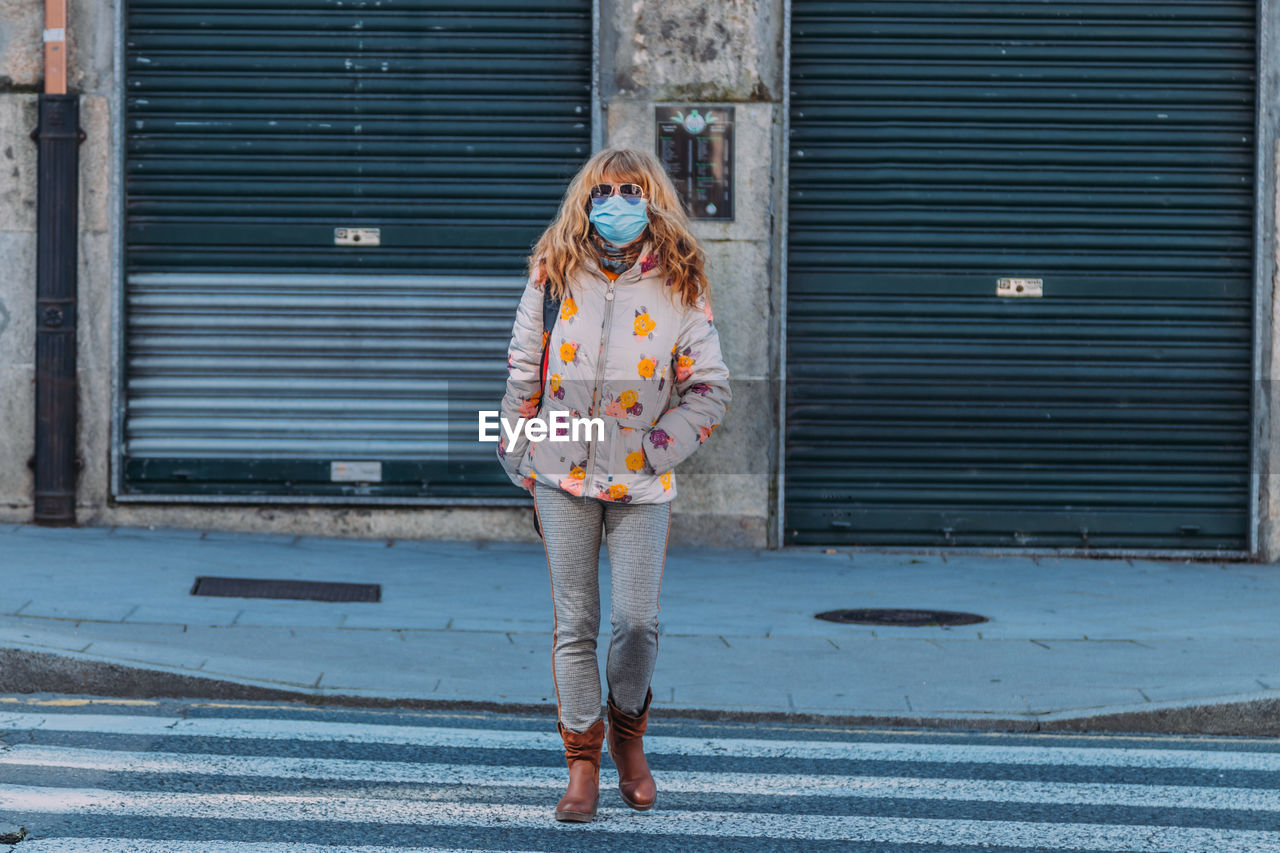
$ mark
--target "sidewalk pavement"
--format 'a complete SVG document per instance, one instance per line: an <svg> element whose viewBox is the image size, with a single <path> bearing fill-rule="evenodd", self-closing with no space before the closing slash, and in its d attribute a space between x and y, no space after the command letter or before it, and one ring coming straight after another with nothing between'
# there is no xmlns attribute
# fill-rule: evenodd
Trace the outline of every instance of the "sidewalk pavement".
<svg viewBox="0 0 1280 853"><path fill-rule="evenodd" d="M1280 566L1267 564L800 549L782 551L672 548L662 585L660 653L653 682L655 714L1014 729L1280 734ZM136 528L49 529L30 525L0 525L0 692L243 698L306 698L370 704L555 707L550 658L552 611L544 553L540 544L353 539ZM381 603L337 603L191 596L199 575L380 583ZM879 628L817 621L819 610L867 607L925 608L977 612L991 621L963 627ZM609 633L606 605L598 653L602 663ZM608 561L602 551L601 594L608 602Z"/></svg>

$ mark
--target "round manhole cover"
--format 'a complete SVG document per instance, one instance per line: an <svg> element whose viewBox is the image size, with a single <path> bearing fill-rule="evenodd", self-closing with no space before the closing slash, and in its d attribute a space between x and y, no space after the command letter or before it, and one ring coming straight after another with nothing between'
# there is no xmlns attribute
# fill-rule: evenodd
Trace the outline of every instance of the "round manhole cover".
<svg viewBox="0 0 1280 853"><path fill-rule="evenodd" d="M911 627L968 625L988 621L987 617L969 613L949 611L910 609L842 609L827 611L816 614L816 618L837 623Z"/></svg>

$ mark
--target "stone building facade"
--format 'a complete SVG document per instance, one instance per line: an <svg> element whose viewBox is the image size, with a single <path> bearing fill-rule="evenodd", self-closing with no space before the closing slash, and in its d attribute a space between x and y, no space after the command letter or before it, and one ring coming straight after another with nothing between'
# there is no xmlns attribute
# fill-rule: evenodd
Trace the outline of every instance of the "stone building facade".
<svg viewBox="0 0 1280 853"><path fill-rule="evenodd" d="M744 388L720 432L687 466L675 510L672 542L757 547L787 545L784 518L784 408L789 167L787 143L793 3L780 0L682 0L660 3L597 0L594 12L596 144L654 149L654 109L666 105L733 106L735 117L735 219L694 223L708 253L718 325L729 366ZM80 150L79 277L79 446L78 523L89 525L144 525L400 538L534 539L527 505L436 504L260 502L247 498L219 502L119 500L116 464L120 397L122 152L118 150L121 118L123 0L70 0L70 91L80 94L80 120L87 136ZM34 427L34 325L36 234L36 150L28 135L37 123L37 98L42 84L40 3L30 0L0 1L0 137L5 167L0 175L0 254L6 271L0 289L0 521L25 523L32 512ZM1267 560L1280 552L1270 473L1277 456L1270 377L1279 369L1272 344L1277 242L1277 118L1280 114L1280 3L1264 0L1257 6L1258 72L1255 245L1255 363L1249 552Z"/></svg>

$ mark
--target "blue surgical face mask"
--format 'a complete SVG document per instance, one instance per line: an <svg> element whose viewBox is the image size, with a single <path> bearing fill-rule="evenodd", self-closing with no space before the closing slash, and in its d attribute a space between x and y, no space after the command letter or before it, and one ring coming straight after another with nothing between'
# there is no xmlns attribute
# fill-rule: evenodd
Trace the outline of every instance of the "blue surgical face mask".
<svg viewBox="0 0 1280 853"><path fill-rule="evenodd" d="M616 246L623 246L635 240L641 235L648 224L647 209L647 200L641 199L637 202L629 201L616 194L594 204L589 215L589 219L604 240Z"/></svg>

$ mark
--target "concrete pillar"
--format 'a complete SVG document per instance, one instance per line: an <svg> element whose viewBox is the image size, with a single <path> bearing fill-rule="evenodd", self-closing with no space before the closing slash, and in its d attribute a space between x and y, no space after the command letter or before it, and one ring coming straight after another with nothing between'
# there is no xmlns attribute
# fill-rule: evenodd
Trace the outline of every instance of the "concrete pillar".
<svg viewBox="0 0 1280 853"><path fill-rule="evenodd" d="M1258 520L1258 558L1270 562L1280 560L1280 401L1275 393L1275 381L1280 375L1280 347L1275 346L1276 331L1280 328L1280 299L1276 296L1280 288L1280 0L1263 0L1259 5L1258 33L1257 170L1255 177L1255 275L1257 282L1254 317L1257 328L1255 360L1257 367L1253 420L1254 463L1259 479L1256 509Z"/></svg>
<svg viewBox="0 0 1280 853"><path fill-rule="evenodd" d="M31 519L33 486L29 461L34 453L34 330L36 231L36 146L28 135L37 125L37 93L43 89L43 4L38 0L0 0L0 268L5 272L0 278L0 521L23 522ZM110 426L113 265L110 256L110 185L114 151L111 134L114 76L113 62L115 3L108 0L70 0L68 11L68 89L81 95L81 124L87 136L80 150L79 293L77 371L81 394L77 446L87 466L80 474L79 509L88 510L79 520L91 524L105 509Z"/></svg>
<svg viewBox="0 0 1280 853"><path fill-rule="evenodd" d="M655 105L732 106L735 110L734 221L728 222L695 221L693 230L707 252L715 319L732 376L735 398L726 419L709 442L681 467L679 493L674 505L672 540L762 546L768 544L776 465L776 369L780 337L778 292L782 149L783 3L778 0L678 0L659 4L601 0L601 88L606 124L605 144L656 151Z"/></svg>
<svg viewBox="0 0 1280 853"><path fill-rule="evenodd" d="M36 233L36 147L28 135L37 123L37 94L42 88L43 61L42 50L43 6L38 2L0 2L0 268L5 271L0 277L0 521L28 521L32 513L33 477L28 464L34 453L34 329Z"/></svg>

